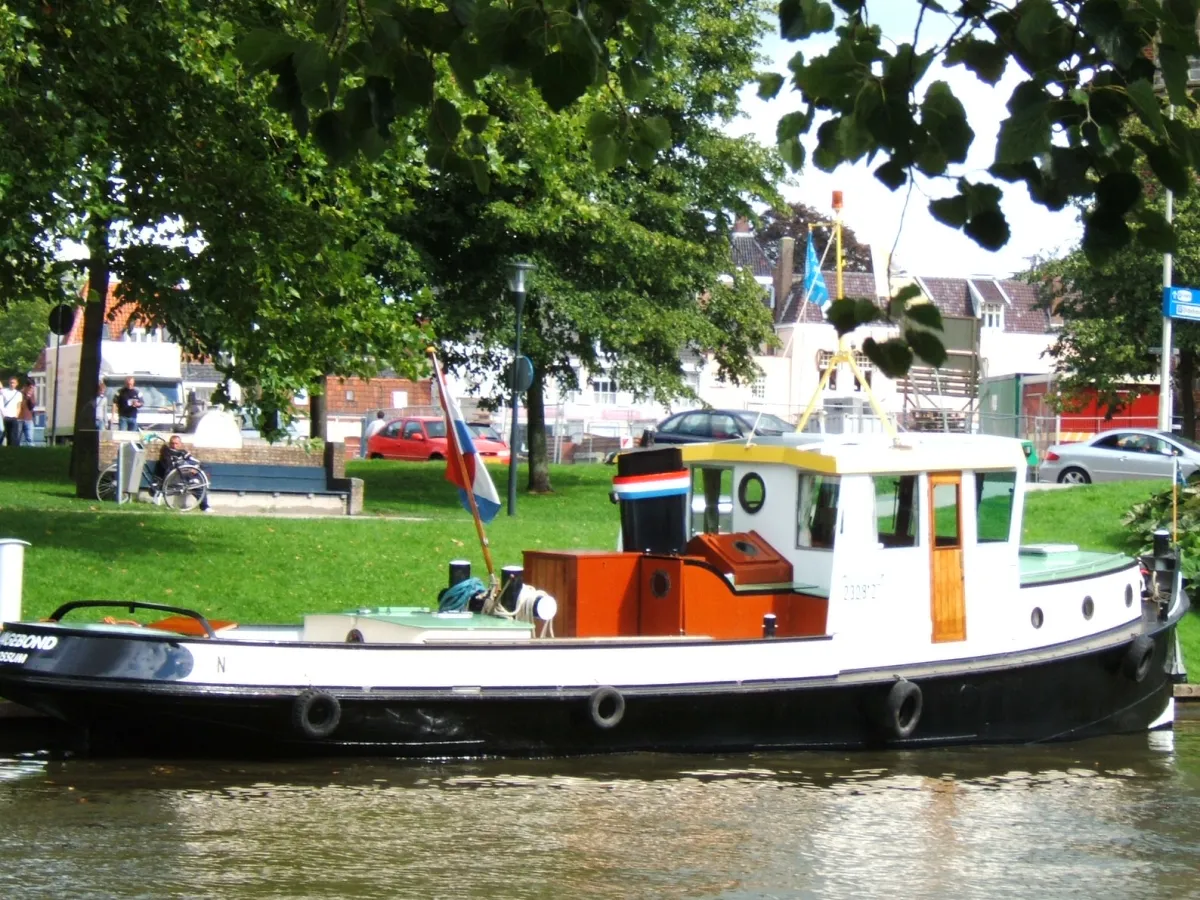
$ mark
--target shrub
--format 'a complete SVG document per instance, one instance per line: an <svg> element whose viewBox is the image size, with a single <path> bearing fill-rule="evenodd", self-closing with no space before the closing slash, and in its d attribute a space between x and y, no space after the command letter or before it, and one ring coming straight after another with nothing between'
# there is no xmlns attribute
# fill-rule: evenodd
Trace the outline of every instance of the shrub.
<svg viewBox="0 0 1200 900"><path fill-rule="evenodd" d="M1122 518L1122 522L1129 528L1128 542L1130 549L1140 554L1151 552L1153 532L1161 528L1173 529L1173 492L1171 488L1151 495L1147 500L1132 505ZM1184 576L1190 580L1195 579L1200 571L1200 484L1189 484L1178 488L1177 504L1178 543L1182 553L1182 564Z"/></svg>

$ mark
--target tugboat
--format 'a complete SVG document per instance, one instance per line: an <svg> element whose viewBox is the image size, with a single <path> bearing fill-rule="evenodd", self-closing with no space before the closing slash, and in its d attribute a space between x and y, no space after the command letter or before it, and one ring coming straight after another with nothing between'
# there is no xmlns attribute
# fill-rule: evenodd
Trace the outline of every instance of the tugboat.
<svg viewBox="0 0 1200 900"><path fill-rule="evenodd" d="M210 621L195 611L136 602L119 605L168 614L148 626L82 621L84 612L111 602L69 602L43 622L6 622L0 635L0 695L81 727L91 753L262 756L377 754L418 757L541 756L641 751L721 752L775 749L899 747L1068 740L1169 726L1173 715L1172 679L1180 664L1174 629L1188 607L1175 550L1164 540L1146 560L1080 550L1071 544L1020 546L1026 460L1019 440L927 433L818 440L789 436L636 451L620 455L612 494L620 506L621 551L526 551L522 568L497 596L482 592L458 612L388 608L306 616L300 626L252 626Z"/></svg>
<svg viewBox="0 0 1200 900"><path fill-rule="evenodd" d="M699 752L926 746L1067 740L1171 726L1174 684L1183 669L1175 628L1189 607L1176 548L1164 531L1147 559L1083 551L1071 543L1020 546L1027 463L1020 440L978 435L889 433L838 438L798 434L621 452L611 495L620 507L620 551L525 551L522 568L498 585L483 527L499 502L434 357L449 439L448 471L475 518L491 583L486 586L456 564L436 610L398 607L308 615L300 626L252 626L210 621L196 611L141 602L74 601L41 622L4 622L0 634L0 695L80 727L88 752L246 756L377 754L415 757L542 756L644 751ZM78 611L113 605L168 615L145 625L80 621ZM883 422L887 422L844 341L831 362L848 365ZM816 398L796 428L802 432Z"/></svg>

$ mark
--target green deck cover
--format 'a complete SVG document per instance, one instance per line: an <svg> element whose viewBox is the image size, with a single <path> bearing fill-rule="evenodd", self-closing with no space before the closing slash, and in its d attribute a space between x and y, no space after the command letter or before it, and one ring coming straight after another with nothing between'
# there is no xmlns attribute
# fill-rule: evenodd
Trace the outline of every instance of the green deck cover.
<svg viewBox="0 0 1200 900"><path fill-rule="evenodd" d="M405 607L380 607L371 609L359 609L346 611L345 615L355 615L397 624L428 629L517 629L530 630L530 623L497 616L466 612L462 613L437 613L427 608Z"/></svg>
<svg viewBox="0 0 1200 900"><path fill-rule="evenodd" d="M1124 569L1135 563L1132 558L1119 554L1080 550L1073 545L1046 545L1021 546L1019 557L1020 580L1021 586L1027 586L1103 574Z"/></svg>

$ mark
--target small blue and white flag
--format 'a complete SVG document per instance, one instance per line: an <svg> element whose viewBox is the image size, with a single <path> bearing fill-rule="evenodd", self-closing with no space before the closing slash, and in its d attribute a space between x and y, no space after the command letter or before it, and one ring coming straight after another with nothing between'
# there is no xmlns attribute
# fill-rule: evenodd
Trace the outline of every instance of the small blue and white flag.
<svg viewBox="0 0 1200 900"><path fill-rule="evenodd" d="M808 236L803 286L805 299L824 311L830 302L830 296L820 268L820 263L815 250L811 229Z"/></svg>
<svg viewBox="0 0 1200 900"><path fill-rule="evenodd" d="M1173 458L1174 478L1174 484L1181 486L1186 486L1187 483L1180 465L1178 456Z"/></svg>

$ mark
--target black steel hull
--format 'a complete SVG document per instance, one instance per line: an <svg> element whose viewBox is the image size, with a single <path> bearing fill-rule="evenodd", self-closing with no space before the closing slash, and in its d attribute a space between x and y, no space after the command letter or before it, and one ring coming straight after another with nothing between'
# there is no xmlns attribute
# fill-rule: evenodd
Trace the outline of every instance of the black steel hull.
<svg viewBox="0 0 1200 900"><path fill-rule="evenodd" d="M979 661L890 672L753 684L712 684L620 688L621 715L597 714L595 692L587 689L519 688L462 693L448 690L328 689L339 707L336 727L322 737L297 719L300 688L231 688L166 680L70 677L0 666L0 695L73 724L78 730L75 750L89 754L244 758L352 755L417 757L558 756L641 751L695 752L898 747L1055 741L1143 731L1161 722L1171 700L1175 645L1173 621L1145 633L1153 646L1148 669L1138 674L1130 666L1131 641L1065 652L1050 658ZM921 712L910 734L899 734L887 701L899 677L918 686Z"/></svg>

